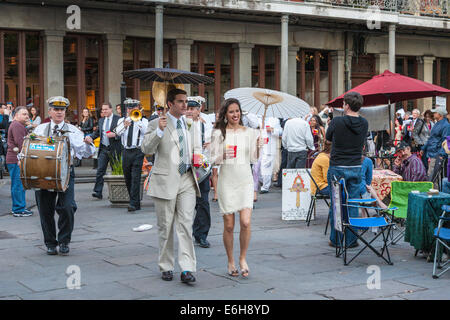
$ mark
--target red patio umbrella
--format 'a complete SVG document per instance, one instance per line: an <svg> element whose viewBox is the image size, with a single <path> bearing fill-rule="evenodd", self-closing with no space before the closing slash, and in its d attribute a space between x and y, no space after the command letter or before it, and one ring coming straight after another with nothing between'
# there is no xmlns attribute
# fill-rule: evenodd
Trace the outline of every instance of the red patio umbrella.
<svg viewBox="0 0 450 320"><path fill-rule="evenodd" d="M385 70L382 74L378 75L347 92L358 92L363 96L364 100L363 106L371 106L385 104L395 103L400 101L423 98L450 94L450 90L445 88L412 78ZM334 107L342 107L344 94L325 104Z"/></svg>

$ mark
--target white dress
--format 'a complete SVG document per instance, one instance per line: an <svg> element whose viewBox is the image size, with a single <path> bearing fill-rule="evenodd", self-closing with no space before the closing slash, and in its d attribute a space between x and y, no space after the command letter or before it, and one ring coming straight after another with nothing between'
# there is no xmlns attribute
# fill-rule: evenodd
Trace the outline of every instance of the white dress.
<svg viewBox="0 0 450 320"><path fill-rule="evenodd" d="M243 209L253 209L253 177L250 164L257 162L257 139L260 131L245 127L237 130L227 130L225 141L220 130L216 129L212 132L211 151L211 161L217 165L220 165L217 187L219 208L222 214L229 214L237 212ZM221 161L226 145L233 145L237 146L236 153L236 158L228 159Z"/></svg>

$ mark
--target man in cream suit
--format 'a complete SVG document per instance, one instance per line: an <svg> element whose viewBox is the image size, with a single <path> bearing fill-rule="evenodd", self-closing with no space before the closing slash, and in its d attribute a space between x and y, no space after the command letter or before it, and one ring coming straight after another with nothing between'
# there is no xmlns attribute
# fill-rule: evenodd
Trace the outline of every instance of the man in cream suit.
<svg viewBox="0 0 450 320"><path fill-rule="evenodd" d="M187 110L187 95L185 91L178 89L173 89L168 92L166 100L170 110L166 115L153 120L149 123L148 128L141 146L142 151L146 154L155 154L155 160L150 179L150 190L148 194L153 198L155 205L159 235L159 266L163 280L169 281L173 280L174 261L174 245L173 234L175 229L178 239L178 262L182 271L180 280L185 283L195 282L195 278L192 273L196 271L196 260L192 235L192 228L194 217L194 211L196 203L196 196L200 196L199 186L191 165L195 144L189 133L184 115Z"/></svg>

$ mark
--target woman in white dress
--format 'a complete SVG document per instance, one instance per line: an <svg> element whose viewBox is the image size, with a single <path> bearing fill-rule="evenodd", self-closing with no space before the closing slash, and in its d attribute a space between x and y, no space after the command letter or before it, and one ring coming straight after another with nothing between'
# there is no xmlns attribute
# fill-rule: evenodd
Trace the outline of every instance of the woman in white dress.
<svg viewBox="0 0 450 320"><path fill-rule="evenodd" d="M251 232L251 216L253 205L253 178L250 164L257 161L259 154L259 131L250 128L244 127L241 119L242 111L238 100L232 98L224 101L222 106L212 135L211 148L211 162L216 165L221 165L217 184L218 200L220 211L223 216L224 224L223 240L228 259L228 274L235 277L240 274L236 268L233 253L233 236L235 221L235 213L240 212L240 251L239 264L242 277L248 277L249 269L246 258Z"/></svg>

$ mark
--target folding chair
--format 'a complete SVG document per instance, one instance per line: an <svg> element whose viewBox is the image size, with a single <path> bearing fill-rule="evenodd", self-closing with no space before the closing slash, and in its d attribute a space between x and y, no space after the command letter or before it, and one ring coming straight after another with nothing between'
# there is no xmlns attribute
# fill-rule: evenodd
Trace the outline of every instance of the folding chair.
<svg viewBox="0 0 450 320"><path fill-rule="evenodd" d="M389 205L389 209L394 207L399 210L392 211L392 215L388 212L384 215L388 220L390 222L395 223L394 230L399 230L398 234L394 236L393 231L391 235L391 240L388 245L395 244L404 236L405 232L405 224L407 216L408 202L408 196L411 191L416 190L422 192L426 192L433 188L433 182L417 182L397 181L393 181L391 184L391 200Z"/></svg>
<svg viewBox="0 0 450 320"><path fill-rule="evenodd" d="M308 225L309 227L312 216L313 210L315 213L316 207L316 201L319 200L324 200L329 209L330 205L327 200L330 200L330 196L326 195L323 195L319 193L319 188L316 182L312 176L310 172L310 170L306 170L306 171L314 184L316 187L315 195L311 194L311 200L306 220L307 227ZM329 223L329 214L328 216L325 231L324 235L326 235Z"/></svg>
<svg viewBox="0 0 450 320"><path fill-rule="evenodd" d="M384 217L354 218L350 217L348 213L348 207L373 209L377 211L382 210L381 208L373 207L368 207L352 204L364 199L348 199L348 194L346 188L344 179L340 179L338 189L340 193L339 202L340 200L340 210L341 216L340 218L341 226L336 233L336 252L337 256L343 255L344 261L344 265L348 265L362 253L367 248L368 248L390 265L394 264L391 261L388 246L388 239L394 223L388 223ZM353 234L357 240L360 240L364 245L348 262L347 258L347 253L348 249L346 239L347 231ZM372 243L380 237L381 235L383 239L383 244L381 251L374 248ZM376 234L369 242L363 237L369 230ZM343 234L343 239L341 242L340 240L339 232ZM392 212L397 209L391 208Z"/></svg>
<svg viewBox="0 0 450 320"><path fill-rule="evenodd" d="M443 212L439 219L438 227L434 231L434 236L436 240L436 246L434 255L433 274L433 278L436 279L438 278L447 271L450 270L450 266L448 266L442 271L438 274L436 274L436 268L441 269L447 265L450 261L449 259L442 265L442 254L440 251L440 244L447 249L447 252L450 252L450 228L446 228L443 226L445 221L449 222L450 220L449 213L450 215L450 205L443 205L442 208Z"/></svg>

